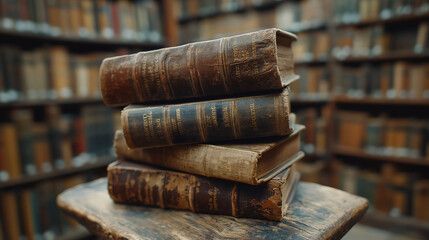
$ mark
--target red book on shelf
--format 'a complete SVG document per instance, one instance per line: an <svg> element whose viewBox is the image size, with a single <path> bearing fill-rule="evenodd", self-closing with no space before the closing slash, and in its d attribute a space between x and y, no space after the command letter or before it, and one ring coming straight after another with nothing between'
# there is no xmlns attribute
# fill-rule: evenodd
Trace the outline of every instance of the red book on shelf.
<svg viewBox="0 0 429 240"><path fill-rule="evenodd" d="M119 21L118 10L118 6L117 2L113 2L112 4L111 2L112 25L113 25L114 35L116 37L120 36Z"/></svg>

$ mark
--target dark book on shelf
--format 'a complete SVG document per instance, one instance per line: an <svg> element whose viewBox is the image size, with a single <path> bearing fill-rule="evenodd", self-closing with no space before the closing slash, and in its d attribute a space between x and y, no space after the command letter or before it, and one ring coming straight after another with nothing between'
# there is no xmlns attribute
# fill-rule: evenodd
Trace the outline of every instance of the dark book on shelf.
<svg viewBox="0 0 429 240"><path fill-rule="evenodd" d="M227 96L233 96L237 94L246 94L282 88L298 77L294 73L293 55L290 44L296 39L295 35L276 29L269 29L256 32L208 41L195 43L174 47L105 59L100 68L100 84L104 102L108 105L125 105L138 102L140 103L181 99Z"/></svg>
<svg viewBox="0 0 429 240"><path fill-rule="evenodd" d="M33 115L31 110L23 109L14 110L11 115L12 118L17 130L18 142L22 172L29 175L35 174L37 171L35 163L33 143L34 143L33 130L32 128L33 124Z"/></svg>
<svg viewBox="0 0 429 240"><path fill-rule="evenodd" d="M213 178L208 178L181 172L177 172L125 161L118 161L108 166L108 188L111 198L118 203L123 203L191 211L195 212L228 215L236 217L258 218L276 221L281 221L287 209L293 198L299 178L299 173L292 167L283 171L266 183L256 186Z"/></svg>
<svg viewBox="0 0 429 240"><path fill-rule="evenodd" d="M269 180L281 171L285 169L304 157L303 153L299 151L300 147L300 135L305 126L300 125L296 125L292 134L287 137L281 137L273 139L259 140L254 140L245 142L222 144L199 144L152 148L144 149L129 149L126 144L122 131L117 131L115 135L114 146L117 157L127 159L146 164L149 164L208 177L212 177L241 182L253 185L260 184Z"/></svg>
<svg viewBox="0 0 429 240"><path fill-rule="evenodd" d="M121 114L123 132L128 146L132 148L165 146L189 143L216 142L230 140L256 138L287 135L291 133L290 122L290 110L289 89L285 88L282 92L264 95L197 102L179 104L148 106L131 105L124 109Z"/></svg>

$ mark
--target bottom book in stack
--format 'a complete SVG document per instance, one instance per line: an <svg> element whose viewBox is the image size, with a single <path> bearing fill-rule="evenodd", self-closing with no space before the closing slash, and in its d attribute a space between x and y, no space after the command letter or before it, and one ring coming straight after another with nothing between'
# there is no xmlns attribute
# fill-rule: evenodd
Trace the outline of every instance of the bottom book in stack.
<svg viewBox="0 0 429 240"><path fill-rule="evenodd" d="M301 125L295 125L293 133L286 137L280 137L268 140L257 140L219 145L207 144L200 144L144 149L128 149L121 131L117 131L115 137L115 150L118 157L125 160L113 163L108 168L108 188L111 198L118 203L122 203L191 211L195 212L216 214L281 221L289 205L293 198L300 174L295 170L293 163L303 158L305 154L300 151L300 133L305 127Z"/></svg>

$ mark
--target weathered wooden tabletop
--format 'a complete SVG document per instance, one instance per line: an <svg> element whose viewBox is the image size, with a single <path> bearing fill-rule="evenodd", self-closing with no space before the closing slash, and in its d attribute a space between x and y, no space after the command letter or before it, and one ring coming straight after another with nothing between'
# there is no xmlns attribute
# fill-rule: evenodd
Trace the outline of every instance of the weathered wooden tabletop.
<svg viewBox="0 0 429 240"><path fill-rule="evenodd" d="M215 239L228 238L251 239L337 239L342 237L364 214L368 206L368 200L336 189L316 184L300 182L293 202L289 207L288 212L281 222L275 222L263 220L236 218L227 216L203 214L199 214L183 211L168 210L156 208L115 204L110 198L107 191L107 182L104 178L67 190L59 195L57 201L59 206L85 226L94 234L103 239Z"/></svg>

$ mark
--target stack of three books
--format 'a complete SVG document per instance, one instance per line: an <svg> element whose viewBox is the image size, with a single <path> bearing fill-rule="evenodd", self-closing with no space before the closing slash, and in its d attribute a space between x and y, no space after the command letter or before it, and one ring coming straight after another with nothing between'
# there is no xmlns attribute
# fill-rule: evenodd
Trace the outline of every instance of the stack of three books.
<svg viewBox="0 0 429 240"><path fill-rule="evenodd" d="M290 113L289 84L299 78L294 73L294 65L291 46L296 37L292 34L276 29L269 29L251 33L164 49L105 59L100 68L100 82L104 102L108 105L130 105L121 112L122 129L115 133L114 147L119 160L108 167L108 191L114 202L226 215L281 221L293 197L299 176L292 164L305 156L300 150L300 133L305 127L295 123L294 114Z"/></svg>

